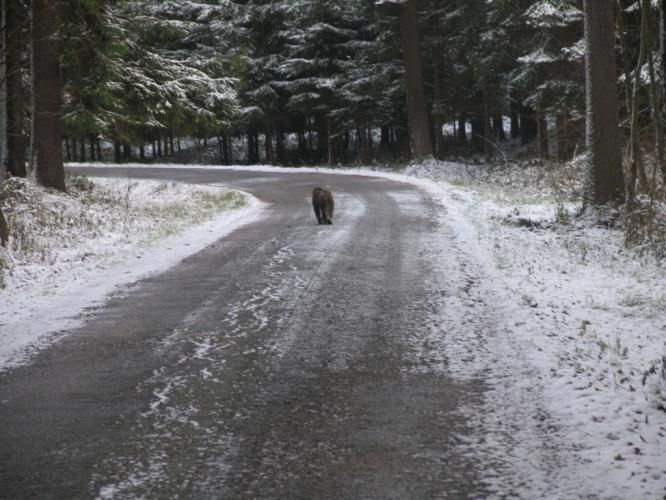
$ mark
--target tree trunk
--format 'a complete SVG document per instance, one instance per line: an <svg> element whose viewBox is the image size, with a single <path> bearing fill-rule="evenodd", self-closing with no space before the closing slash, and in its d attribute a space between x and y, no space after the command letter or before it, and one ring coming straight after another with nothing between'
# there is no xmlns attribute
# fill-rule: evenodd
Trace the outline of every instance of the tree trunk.
<svg viewBox="0 0 666 500"><path fill-rule="evenodd" d="M8 121L7 110L7 78L6 80L7 70L6 63L7 43L6 28L7 26L5 0L0 1L0 181L4 180L8 161L8 143L7 139L8 135L7 128ZM4 239L2 241L4 245Z"/></svg>
<svg viewBox="0 0 666 500"><path fill-rule="evenodd" d="M529 144L537 135L537 131L538 127L533 108L521 106L520 111L520 122L521 144Z"/></svg>
<svg viewBox="0 0 666 500"><path fill-rule="evenodd" d="M480 153L485 151L485 136L486 128L484 124L484 119L483 115L472 117L471 122L471 146L474 152Z"/></svg>
<svg viewBox="0 0 666 500"><path fill-rule="evenodd" d="M307 142L308 146L308 159L311 163L312 159L313 147L313 138L312 127L309 117L307 120L306 118L307 124L307 132L308 138Z"/></svg>
<svg viewBox="0 0 666 500"><path fill-rule="evenodd" d="M285 153L284 134L282 129L279 125L275 131L275 144L276 156L278 164L283 165L286 163Z"/></svg>
<svg viewBox="0 0 666 500"><path fill-rule="evenodd" d="M622 203L624 199L624 182L620 149L617 82L615 50L614 4L605 0L584 0L586 55L586 142L590 152L591 166L585 194L586 202L595 205L611 203Z"/></svg>
<svg viewBox="0 0 666 500"><path fill-rule="evenodd" d="M641 81L640 74L645 63L648 50L648 39L649 29L648 24L649 0L643 0L641 8L642 13L641 18L640 43L636 73L634 79L631 103L630 156L630 164L629 177L626 188L627 203L631 207L635 201L636 193L636 182L640 172L641 185L644 189L647 181L642 163L640 147L639 114L639 93L641 85Z"/></svg>
<svg viewBox="0 0 666 500"><path fill-rule="evenodd" d="M492 161L493 153L491 137L491 130L489 106L489 93L488 88L484 85L483 96L483 147L485 160L488 164Z"/></svg>
<svg viewBox="0 0 666 500"><path fill-rule="evenodd" d="M33 30L32 34L33 48L33 81L34 103L33 130L34 146L37 158L36 173L37 181L44 186L65 191L65 174L62 157L61 108L63 87L60 75L59 54L59 22L58 2L54 0L32 0Z"/></svg>
<svg viewBox="0 0 666 500"><path fill-rule="evenodd" d="M405 69L407 110L411 153L414 159L420 160L432 155L432 148L429 123L426 107L419 42L419 33L417 13L415 0L406 0L401 7L399 15L401 39Z"/></svg>
<svg viewBox="0 0 666 500"><path fill-rule="evenodd" d="M8 169L13 176L22 177L27 177L26 160L26 153L27 141L24 132L24 120L25 92L21 76L20 47L23 43L20 29L7 30L7 49L6 53L7 83L7 116L8 120L7 131L8 161ZM6 0L7 21L15 27L18 23L13 24L13 18L16 14L17 6L15 2Z"/></svg>
<svg viewBox="0 0 666 500"><path fill-rule="evenodd" d="M250 164L256 163L254 152L255 151L254 144L254 135L251 130L248 130L247 135L247 163Z"/></svg>
<svg viewBox="0 0 666 500"><path fill-rule="evenodd" d="M563 163L568 160L568 149L567 126L567 116L563 113L558 113L556 117L556 127L557 149L557 157L559 162Z"/></svg>
<svg viewBox="0 0 666 500"><path fill-rule="evenodd" d="M265 144L266 164L274 164L273 138L272 129L270 124L267 124L265 130Z"/></svg>
<svg viewBox="0 0 666 500"><path fill-rule="evenodd" d="M232 140L232 136L229 134L225 134L225 158L226 162L230 165L233 164L233 159Z"/></svg>
<svg viewBox="0 0 666 500"><path fill-rule="evenodd" d="M651 178L653 192L656 187L657 173L663 174L666 170L666 166L664 163L663 122L662 103L661 96L659 91L660 81L657 77L657 73L655 67L655 62L652 50L648 50L648 66L650 81L650 100L655 137L656 147L656 160ZM650 46L652 37L648 30L648 46ZM666 176L662 176L662 180L666 180Z"/></svg>
<svg viewBox="0 0 666 500"><path fill-rule="evenodd" d="M334 146L335 148L334 142L332 126L332 121L330 116L326 116L326 141L327 157L327 161L328 165L334 164Z"/></svg>
<svg viewBox="0 0 666 500"><path fill-rule="evenodd" d="M122 159L121 150L121 145L119 140L114 140L113 144L114 146L114 159L115 163L121 163Z"/></svg>
<svg viewBox="0 0 666 500"><path fill-rule="evenodd" d="M500 142L506 142L506 132L505 132L503 116L500 114L496 114L493 118L493 128L495 132L496 139Z"/></svg>
<svg viewBox="0 0 666 500"><path fill-rule="evenodd" d="M520 119L519 121L520 113L520 105L516 99L512 97L510 107L510 123L511 121L510 130L511 139L515 139L521 136L520 125Z"/></svg>
<svg viewBox="0 0 666 500"><path fill-rule="evenodd" d="M539 148L540 159L549 159L549 147L548 132L547 119L546 115L543 111L539 111L538 114L537 124L538 126Z"/></svg>
<svg viewBox="0 0 666 500"><path fill-rule="evenodd" d="M458 119L458 124L457 135L458 143L462 145L467 145L466 122L466 117L462 115Z"/></svg>

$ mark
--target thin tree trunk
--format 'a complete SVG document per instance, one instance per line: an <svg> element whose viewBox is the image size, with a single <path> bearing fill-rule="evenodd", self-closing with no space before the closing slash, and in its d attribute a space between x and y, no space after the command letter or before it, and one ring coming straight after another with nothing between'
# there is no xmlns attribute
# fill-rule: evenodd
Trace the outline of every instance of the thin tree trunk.
<svg viewBox="0 0 666 500"><path fill-rule="evenodd" d="M274 162L273 141L273 136L270 124L267 124L265 131L265 145L266 163L271 164Z"/></svg>
<svg viewBox="0 0 666 500"><path fill-rule="evenodd" d="M636 183L639 175L641 179L641 185L644 189L646 185L646 178L641 159L639 125L639 92L641 84L640 75L647 56L649 29L648 25L649 19L649 0L642 0L641 30L639 54L634 79L631 108L631 133L630 173L627 188L627 201L630 206L633 206L636 196Z"/></svg>
<svg viewBox="0 0 666 500"><path fill-rule="evenodd" d="M511 99L510 110L510 123L511 121L510 130L510 134L513 140L521 136L519 115L520 117L520 105L515 97Z"/></svg>
<svg viewBox="0 0 666 500"><path fill-rule="evenodd" d="M491 136L490 111L489 110L489 92L487 86L484 85L483 96L483 133L484 137L483 146L485 159L488 163L492 161L493 155Z"/></svg>
<svg viewBox="0 0 666 500"><path fill-rule="evenodd" d="M327 146L327 160L329 165L333 165L333 147L332 130L331 119L328 115L326 118L326 124Z"/></svg>
<svg viewBox="0 0 666 500"><path fill-rule="evenodd" d="M652 50L648 50L648 66L650 81L650 95L653 123L655 133L656 149L656 160L651 180L652 184L652 190L656 189L656 178L658 170L661 174L666 171L666 167L664 164L663 121L662 104L658 87L660 83L657 78L655 68L655 63ZM648 46L651 46L651 34L648 34Z"/></svg>
<svg viewBox="0 0 666 500"><path fill-rule="evenodd" d="M7 30L6 13L5 0L0 1L0 181L5 178L8 155L8 139L7 92L7 69L6 65L7 61L6 57L7 49L7 38L6 34ZM4 237L1 242L4 244Z"/></svg>
<svg viewBox="0 0 666 500"><path fill-rule="evenodd" d="M26 94L22 78L20 54L27 42L24 38L21 26L27 13L20 9L20 4L13 0L4 0L7 30L5 47L7 90L7 100L6 105L8 122L7 126L8 170L13 176L22 177L27 177L26 158L27 141L24 131L24 111Z"/></svg>
<svg viewBox="0 0 666 500"><path fill-rule="evenodd" d="M276 152L278 163L283 165L286 163L285 148L285 135L283 130L280 125L276 130Z"/></svg>
<svg viewBox="0 0 666 500"><path fill-rule="evenodd" d="M252 165L255 161L254 154L254 147L253 140L254 142L254 137L253 133L249 130L248 129L247 136L247 163Z"/></svg>
<svg viewBox="0 0 666 500"><path fill-rule="evenodd" d="M543 111L539 111L538 114L538 121L537 119L538 126L539 146L540 158L545 159L549 158L549 149L548 132L547 119L546 115Z"/></svg>
<svg viewBox="0 0 666 500"><path fill-rule="evenodd" d="M115 163L121 163L122 159L122 154L120 141L116 139L115 141L114 139L114 159Z"/></svg>
<svg viewBox="0 0 666 500"><path fill-rule="evenodd" d="M556 126L557 148L557 157L559 162L563 163L568 160L568 152L567 123L567 116L563 113L558 113L556 117Z"/></svg>
<svg viewBox="0 0 666 500"><path fill-rule="evenodd" d="M313 145L313 136L312 129L309 117L307 120L308 147L308 158L311 162L312 159Z"/></svg>
<svg viewBox="0 0 666 500"><path fill-rule="evenodd" d="M466 116L460 115L458 119L457 138L458 142L463 145L467 145L466 122Z"/></svg>
<svg viewBox="0 0 666 500"><path fill-rule="evenodd" d="M617 17L618 30L621 49L622 49L622 54L624 77L624 92L626 112L629 116L631 112L631 84L632 80L631 75L631 63L627 39L626 30L624 24L622 13L623 8L620 0L616 0L617 9L620 14Z"/></svg>

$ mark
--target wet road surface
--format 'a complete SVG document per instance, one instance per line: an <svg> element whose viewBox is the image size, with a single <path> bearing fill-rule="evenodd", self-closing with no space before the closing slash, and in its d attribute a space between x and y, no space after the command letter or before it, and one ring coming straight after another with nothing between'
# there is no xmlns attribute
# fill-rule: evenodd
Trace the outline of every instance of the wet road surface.
<svg viewBox="0 0 666 500"><path fill-rule="evenodd" d="M457 293L432 263L453 257L435 243L449 230L437 215L443 209L416 187L383 179L315 173L297 174L186 169L97 169L90 174L157 178L229 185L250 192L269 204L264 218L242 228L162 274L132 284L89 315L87 322L24 366L0 375L0 498L145 498L406 499L479 497L484 494L473 459L461 453L457 437L471 434L458 408L473 406L484 390L479 383L459 383L447 376L445 355L430 343L434 332L446 342L446 332L438 328L442 296ZM328 185L335 196L336 208L332 226L317 226L309 198L313 186Z"/></svg>

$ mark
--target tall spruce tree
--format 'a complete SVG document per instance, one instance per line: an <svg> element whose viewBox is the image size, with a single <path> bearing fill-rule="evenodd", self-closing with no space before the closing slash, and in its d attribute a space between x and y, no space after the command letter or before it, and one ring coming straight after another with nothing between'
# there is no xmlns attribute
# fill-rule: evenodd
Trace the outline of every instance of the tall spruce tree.
<svg viewBox="0 0 666 500"><path fill-rule="evenodd" d="M583 14L575 1L565 1L541 0L531 4L524 12L523 17L532 33L531 51L516 59L520 66L513 71L513 80L526 96L524 103L536 112L538 133L540 144L540 156L548 157L548 123L547 114L555 118L558 147L557 158L563 161L569 159L579 144L576 136L580 137L582 129L579 125L585 113L584 94L584 41L582 37Z"/></svg>
<svg viewBox="0 0 666 500"><path fill-rule="evenodd" d="M287 56L279 69L282 79L275 84L288 93L287 110L300 118L301 126L299 132L301 150L309 151L313 160L332 162L336 160L334 144L342 132L344 123L339 111L344 108L346 95L343 89L346 83L345 77L355 63L355 42L358 38L358 31L361 27L355 15L361 5L359 1L353 2L313 0L301 0L289 6L289 24L286 31L287 39Z"/></svg>
<svg viewBox="0 0 666 500"><path fill-rule="evenodd" d="M128 45L125 67L121 68L121 81L114 87L128 98L131 110L137 104L138 113L120 119L115 125L115 133L120 140L143 140L149 136L156 140L165 139L172 150L174 136L195 134L202 135L216 134L229 119L236 105L235 79L230 76L231 70L227 56L229 52L231 21L235 6L230 2L166 2L146 0L124 2L115 9L122 19Z"/></svg>

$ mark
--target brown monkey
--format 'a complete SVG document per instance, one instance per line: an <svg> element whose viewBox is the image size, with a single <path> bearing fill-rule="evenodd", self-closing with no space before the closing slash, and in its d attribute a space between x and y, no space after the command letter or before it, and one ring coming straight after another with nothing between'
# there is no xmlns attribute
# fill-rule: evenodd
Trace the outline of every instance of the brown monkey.
<svg viewBox="0 0 666 500"><path fill-rule="evenodd" d="M313 189L312 200L313 208L319 224L332 224L332 219L334 207L334 201L331 192L321 187L317 187Z"/></svg>

